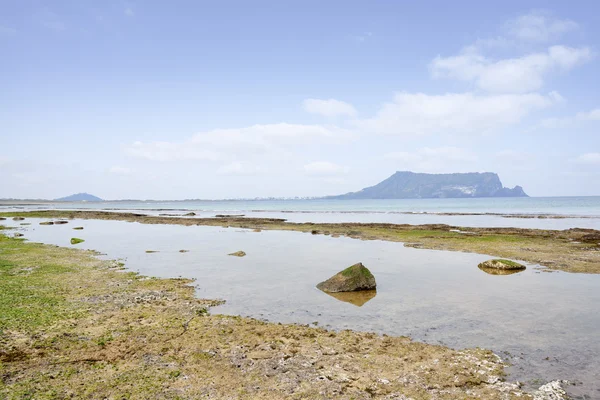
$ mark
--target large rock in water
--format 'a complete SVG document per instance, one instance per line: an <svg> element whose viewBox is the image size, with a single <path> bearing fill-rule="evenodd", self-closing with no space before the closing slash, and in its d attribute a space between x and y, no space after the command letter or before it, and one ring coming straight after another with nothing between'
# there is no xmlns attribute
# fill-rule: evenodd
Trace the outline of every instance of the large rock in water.
<svg viewBox="0 0 600 400"><path fill-rule="evenodd" d="M371 272L361 263L357 263L336 274L327 280L318 284L317 288L325 292L335 293L340 292L348 292L364 290L371 290L376 289L376 283L375 278Z"/></svg>

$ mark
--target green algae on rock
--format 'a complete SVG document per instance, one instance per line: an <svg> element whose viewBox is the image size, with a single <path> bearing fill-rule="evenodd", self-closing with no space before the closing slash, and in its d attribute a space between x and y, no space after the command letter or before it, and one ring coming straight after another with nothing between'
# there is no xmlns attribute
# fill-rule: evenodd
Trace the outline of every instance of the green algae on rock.
<svg viewBox="0 0 600 400"><path fill-rule="evenodd" d="M372 290L376 289L376 283L375 278L371 272L363 264L359 262L338 273L327 280L322 282L317 285L317 288L325 292L335 293L340 292L348 292L364 290Z"/></svg>
<svg viewBox="0 0 600 400"><path fill-rule="evenodd" d="M73 246L74 245L84 242L85 240L78 238L71 238L70 242Z"/></svg>
<svg viewBox="0 0 600 400"><path fill-rule="evenodd" d="M72 229L77 230L82 230L85 228L81 227L75 227Z"/></svg>
<svg viewBox="0 0 600 400"><path fill-rule="evenodd" d="M50 221L43 221L38 224L40 225L54 225L54 222Z"/></svg>
<svg viewBox="0 0 600 400"><path fill-rule="evenodd" d="M246 253L243 251L238 251L233 253L227 254L231 256L242 257L246 256Z"/></svg>
<svg viewBox="0 0 600 400"><path fill-rule="evenodd" d="M510 260L502 259L493 259L481 263L477 266L481 269L511 270L523 270L527 268L524 265Z"/></svg>

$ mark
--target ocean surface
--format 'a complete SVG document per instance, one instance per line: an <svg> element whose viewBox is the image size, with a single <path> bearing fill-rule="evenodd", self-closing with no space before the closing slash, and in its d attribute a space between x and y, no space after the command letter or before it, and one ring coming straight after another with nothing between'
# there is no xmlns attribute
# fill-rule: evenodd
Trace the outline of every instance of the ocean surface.
<svg viewBox="0 0 600 400"><path fill-rule="evenodd" d="M213 217L217 214L228 214L243 215L247 217L283 218L293 222L366 222L420 224L440 223L458 226L475 227L513 227L551 229L587 228L600 229L600 196L594 197L546 197L512 198L436 199L358 200L254 200L190 201L119 201L33 204L27 205L0 205L0 210L27 209L85 209L119 211L133 211L156 215L179 215L192 210L199 217Z"/></svg>
<svg viewBox="0 0 600 400"><path fill-rule="evenodd" d="M509 275L490 275L476 266L491 256L477 254L408 248L397 242L367 241L297 232L273 231L254 232L246 229L158 224L151 225L119 221L71 220L65 225L42 226L41 219L27 218L23 222L10 219L1 222L19 230L27 240L69 247L93 249L102 252L106 258L123 260L127 268L149 276L194 278L198 297L227 300L224 305L213 309L214 313L250 316L271 321L316 324L332 329L350 329L409 336L416 340L458 348L479 347L491 349L511 364L509 379L522 381L529 390L554 379L567 379L577 384L567 388L575 399L600 399L600 290L600 275L550 272L534 264L527 263L527 270ZM331 296L316 289L314 285L360 260L375 274L378 285L376 292L361 293L357 296ZM242 258L227 256L237 250L244 250L248 255ZM73 247L69 239L76 236L86 240ZM83 230L73 231L74 226L83 226Z"/></svg>

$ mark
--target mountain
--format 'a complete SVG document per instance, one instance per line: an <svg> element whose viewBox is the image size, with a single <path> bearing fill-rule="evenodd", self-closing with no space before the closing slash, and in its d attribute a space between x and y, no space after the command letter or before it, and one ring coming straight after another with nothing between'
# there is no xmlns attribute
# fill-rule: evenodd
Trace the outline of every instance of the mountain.
<svg viewBox="0 0 600 400"><path fill-rule="evenodd" d="M510 188L503 187L498 175L490 172L478 173L429 174L404 171L398 171L390 177L374 186L368 187L356 192L330 197L336 199L395 199L418 198L464 198L487 197L528 197L521 186Z"/></svg>
<svg viewBox="0 0 600 400"><path fill-rule="evenodd" d="M98 202L103 200L93 195L86 193L77 193L79 194L75 194L68 196L56 199L54 200L57 201L71 201L69 202L79 201Z"/></svg>

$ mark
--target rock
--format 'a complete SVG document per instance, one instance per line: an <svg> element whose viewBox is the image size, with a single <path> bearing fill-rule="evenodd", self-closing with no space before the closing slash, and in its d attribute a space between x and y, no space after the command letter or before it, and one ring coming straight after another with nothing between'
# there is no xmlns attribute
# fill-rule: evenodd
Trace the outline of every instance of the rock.
<svg viewBox="0 0 600 400"><path fill-rule="evenodd" d="M74 245L84 242L85 240L78 238L71 238L70 242L73 246Z"/></svg>
<svg viewBox="0 0 600 400"><path fill-rule="evenodd" d="M243 251L238 251L233 253L227 254L231 256L242 257L246 256L246 253Z"/></svg>
<svg viewBox="0 0 600 400"><path fill-rule="evenodd" d="M81 227L75 227L72 229L77 230L82 230L85 228Z"/></svg>
<svg viewBox="0 0 600 400"><path fill-rule="evenodd" d="M319 231L317 230L311 230L311 234L315 235L319 234Z"/></svg>
<svg viewBox="0 0 600 400"><path fill-rule="evenodd" d="M257 228L252 230L254 231L252 232L261 232L262 230Z"/></svg>
<svg viewBox="0 0 600 400"><path fill-rule="evenodd" d="M156 253L159 251L151 250L147 250L144 252L149 253Z"/></svg>
<svg viewBox="0 0 600 400"><path fill-rule="evenodd" d="M216 217L214 218L229 218L244 217L244 215L242 214L238 215L228 214L218 214L214 216Z"/></svg>
<svg viewBox="0 0 600 400"><path fill-rule="evenodd" d="M14 237L22 237L25 236L21 233L18 233L18 232L14 234Z"/></svg>
<svg viewBox="0 0 600 400"><path fill-rule="evenodd" d="M50 221L42 221L44 222L40 222L39 225L54 225L54 222Z"/></svg>
<svg viewBox="0 0 600 400"><path fill-rule="evenodd" d="M58 221L54 221L54 224L58 225L63 224L67 224L68 222L69 221L60 220Z"/></svg>
<svg viewBox="0 0 600 400"><path fill-rule="evenodd" d="M510 270L523 270L527 268L523 265L518 263L510 260L500 259L494 259L483 262L478 265L479 268L485 271L485 269Z"/></svg>
<svg viewBox="0 0 600 400"><path fill-rule="evenodd" d="M184 216L196 216L196 213L192 212L190 212L183 215Z"/></svg>
<svg viewBox="0 0 600 400"><path fill-rule="evenodd" d="M16 221L21 221L26 219L23 217L14 217L13 220Z"/></svg>
<svg viewBox="0 0 600 400"><path fill-rule="evenodd" d="M6 220L6 218L4 217L0 217L0 222L2 220Z"/></svg>
<svg viewBox="0 0 600 400"><path fill-rule="evenodd" d="M183 249L178 251L181 253L186 253L190 251L188 250Z"/></svg>
<svg viewBox="0 0 600 400"><path fill-rule="evenodd" d="M533 395L533 400L567 400L568 398L566 391L562 388L562 384L568 384L568 381L552 381L540 387Z"/></svg>
<svg viewBox="0 0 600 400"><path fill-rule="evenodd" d="M376 282L374 277L370 271L361 263L357 263L347 268L325 281L318 284L317 288L325 292L335 293L338 292L347 292L365 290L372 290L376 289Z"/></svg>

